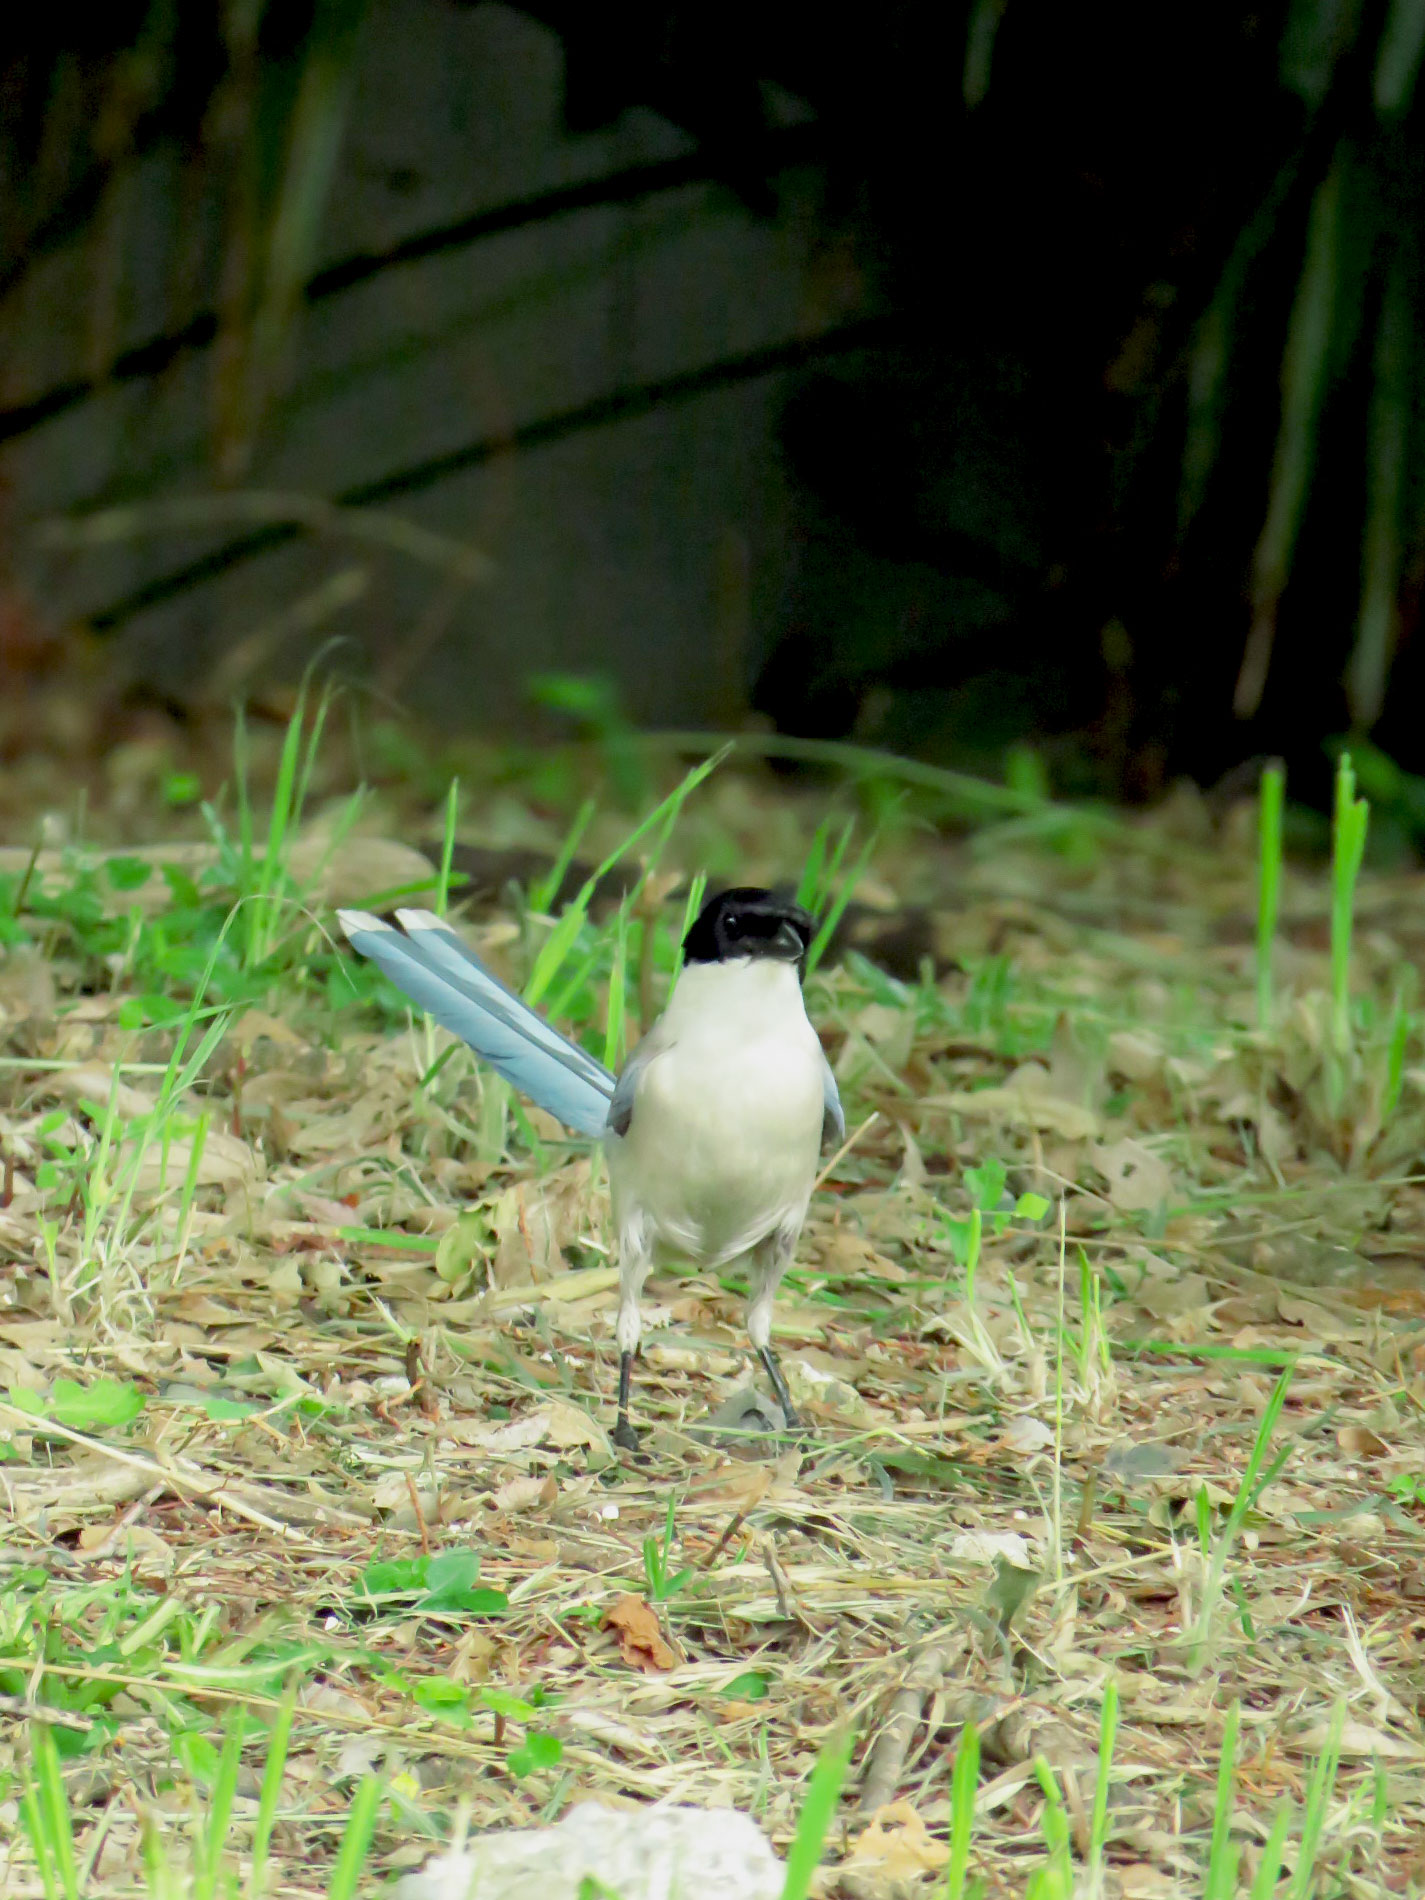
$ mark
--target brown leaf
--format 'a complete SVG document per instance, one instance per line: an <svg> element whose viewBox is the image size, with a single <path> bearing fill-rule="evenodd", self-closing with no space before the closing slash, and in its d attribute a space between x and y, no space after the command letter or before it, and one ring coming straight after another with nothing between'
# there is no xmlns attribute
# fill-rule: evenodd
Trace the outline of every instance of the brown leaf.
<svg viewBox="0 0 1425 1900"><path fill-rule="evenodd" d="M711 1472L694 1478L689 1487L689 1496L704 1504L721 1504L740 1511L750 1510L765 1497L773 1482L773 1469L765 1463L729 1462Z"/></svg>
<svg viewBox="0 0 1425 1900"><path fill-rule="evenodd" d="M138 1119L151 1113L156 1105L156 1098L140 1089L116 1080L113 1069L109 1065L93 1064L57 1072L53 1081L54 1091L75 1102L87 1102L106 1108L112 1094L116 1114L123 1119Z"/></svg>
<svg viewBox="0 0 1425 1900"><path fill-rule="evenodd" d="M492 1278L497 1289L545 1282L568 1271L561 1249L588 1229L590 1182L588 1164L582 1160L538 1180L518 1182L497 1195L488 1207L488 1221L496 1243Z"/></svg>
<svg viewBox="0 0 1425 1900"><path fill-rule="evenodd" d="M1384 1441L1374 1432L1365 1426L1350 1425L1338 1430L1337 1441L1341 1449L1349 1455L1361 1457L1379 1457L1387 1454L1388 1448Z"/></svg>
<svg viewBox="0 0 1425 1900"><path fill-rule="evenodd" d="M422 852L398 840L360 835L347 835L334 844L330 832L319 825L293 842L288 865L295 882L314 898L331 905L359 906L382 894L398 889L408 891L423 884L434 890L437 880L434 864Z"/></svg>
<svg viewBox="0 0 1425 1900"><path fill-rule="evenodd" d="M853 1843L848 1864L874 1868L890 1879L903 1879L939 1869L949 1860L949 1848L930 1837L924 1822L909 1801L901 1800L877 1810L870 1823Z"/></svg>
<svg viewBox="0 0 1425 1900"><path fill-rule="evenodd" d="M490 1499L491 1508L499 1512L514 1512L526 1510L536 1505L548 1505L553 1503L558 1494L558 1484L551 1475L539 1476L521 1474L509 1479L495 1490Z"/></svg>
<svg viewBox="0 0 1425 1900"><path fill-rule="evenodd" d="M167 1575L174 1569L178 1555L167 1540L152 1528L142 1524L120 1523L85 1525L79 1530L78 1545L86 1554L117 1555L132 1560L138 1568Z"/></svg>
<svg viewBox="0 0 1425 1900"><path fill-rule="evenodd" d="M1365 1329L1313 1300L1297 1297L1280 1288L1277 1293L1276 1304L1279 1317L1289 1325L1302 1327L1312 1342L1326 1345L1345 1343L1360 1339Z"/></svg>
<svg viewBox="0 0 1425 1900"><path fill-rule="evenodd" d="M197 1163L196 1184L202 1186L237 1187L254 1182L261 1173L260 1157L249 1143L223 1129L208 1128ZM193 1162L194 1137L185 1134L164 1142L147 1140L138 1156L133 1179L137 1190L149 1192L182 1187ZM126 1156L134 1152L128 1145L123 1151Z"/></svg>
<svg viewBox="0 0 1425 1900"><path fill-rule="evenodd" d="M1023 1064L1003 1086L925 1096L922 1106L950 1108L969 1118L1033 1128L1071 1140L1081 1140L1098 1133L1099 1119L1090 1108L1054 1093L1048 1073L1039 1065Z"/></svg>
<svg viewBox="0 0 1425 1900"><path fill-rule="evenodd" d="M342 1109L314 1114L310 1118L295 1116L286 1143L294 1154L306 1156L348 1151L356 1153L384 1138L395 1121L394 1106L371 1091Z"/></svg>
<svg viewBox="0 0 1425 1900"><path fill-rule="evenodd" d="M1110 1145L1098 1145L1091 1152L1091 1159L1108 1184L1109 1197L1115 1207L1123 1211L1152 1211L1173 1196L1173 1176L1165 1163L1140 1143L1126 1138Z"/></svg>
<svg viewBox="0 0 1425 1900"><path fill-rule="evenodd" d="M596 1451L609 1449L609 1438L605 1427L576 1404L562 1399L551 1399L543 1403L532 1416L538 1416L543 1422L542 1441L562 1451L587 1446Z"/></svg>
<svg viewBox="0 0 1425 1900"><path fill-rule="evenodd" d="M625 1662L646 1672L665 1671L674 1668L677 1658L663 1638L656 1614L646 1601L630 1592L618 1598L605 1614L601 1627L615 1630Z"/></svg>
<svg viewBox="0 0 1425 1900"><path fill-rule="evenodd" d="M1111 1068L1131 1081L1146 1082L1156 1078L1163 1068L1166 1053L1160 1040L1150 1032L1121 1030L1109 1035L1108 1056Z"/></svg>

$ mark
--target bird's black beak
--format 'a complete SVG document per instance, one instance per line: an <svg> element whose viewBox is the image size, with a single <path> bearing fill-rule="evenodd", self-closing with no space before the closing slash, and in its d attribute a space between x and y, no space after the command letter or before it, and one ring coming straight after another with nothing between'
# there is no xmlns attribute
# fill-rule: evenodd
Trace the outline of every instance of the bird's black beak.
<svg viewBox="0 0 1425 1900"><path fill-rule="evenodd" d="M780 959L799 962L806 953L806 944L799 930L790 920L784 919L779 925L771 946L773 953Z"/></svg>

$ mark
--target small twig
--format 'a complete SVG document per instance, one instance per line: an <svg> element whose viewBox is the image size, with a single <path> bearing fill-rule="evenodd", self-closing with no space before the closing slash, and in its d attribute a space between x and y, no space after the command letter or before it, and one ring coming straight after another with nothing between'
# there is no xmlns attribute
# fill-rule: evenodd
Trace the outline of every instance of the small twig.
<svg viewBox="0 0 1425 1900"><path fill-rule="evenodd" d="M902 1686L893 1697L880 1731L869 1749L859 1808L864 1813L872 1813L894 1800L912 1741L921 1721L927 1700L942 1687L949 1667L962 1646L958 1639L945 1633L918 1648L911 1657Z"/></svg>
<svg viewBox="0 0 1425 1900"><path fill-rule="evenodd" d="M111 1553L122 1533L131 1526L162 1496L168 1487L162 1483L156 1483L139 1497L122 1513L103 1542L85 1553L91 1559L106 1557Z"/></svg>
<svg viewBox="0 0 1425 1900"><path fill-rule="evenodd" d="M1095 1464L1090 1466L1083 1487L1076 1529L1076 1538L1081 1543L1087 1541L1092 1527L1096 1498L1098 1468Z"/></svg>
<svg viewBox="0 0 1425 1900"><path fill-rule="evenodd" d="M279 1536L289 1538L298 1534L295 1526L269 1515L248 1501L244 1493L266 1498L270 1495L257 1486L224 1478L217 1478L193 1468L169 1468L148 1457L137 1455L70 1428L51 1418L41 1418L0 1399L0 1411L31 1430L58 1437L109 1460L145 1474L163 1490L170 1490L182 1499L187 1491L214 1505L221 1506ZM334 1521L365 1527L367 1520L333 1507L325 1507Z"/></svg>
<svg viewBox="0 0 1425 1900"><path fill-rule="evenodd" d="M430 1543L427 1525L416 1484L412 1474L408 1469L404 1475L412 1508L415 1515L423 1555L430 1556Z"/></svg>
<svg viewBox="0 0 1425 1900"><path fill-rule="evenodd" d="M34 1720L76 1731L87 1732L92 1725L89 1719L69 1711L29 1701L18 1695L0 1692L0 1709L19 1720Z"/></svg>
<svg viewBox="0 0 1425 1900"><path fill-rule="evenodd" d="M1064 1791L1076 1850L1081 1857L1087 1857L1091 1839L1091 1829L1090 1820L1079 1784L1075 1764L1063 1761L1059 1768L1060 1778Z"/></svg>
<svg viewBox="0 0 1425 1900"><path fill-rule="evenodd" d="M740 1510L731 1518L716 1542L711 1549L701 1561L701 1568L709 1571L745 1522L747 1513Z"/></svg>
<svg viewBox="0 0 1425 1900"><path fill-rule="evenodd" d="M18 917L25 901L41 854L41 844L37 840L30 854L19 884L16 889L12 905L12 915Z"/></svg>
<svg viewBox="0 0 1425 1900"><path fill-rule="evenodd" d="M873 1110L869 1116L850 1134L816 1177L813 1191L820 1188L851 1149L856 1145L871 1126L880 1118L879 1111Z"/></svg>
<svg viewBox="0 0 1425 1900"><path fill-rule="evenodd" d="M822 1634L821 1629L800 1606L788 1577L777 1555L773 1538L770 1533L761 1538L761 1552L775 1591L779 1611L784 1618L797 1623L814 1635Z"/></svg>

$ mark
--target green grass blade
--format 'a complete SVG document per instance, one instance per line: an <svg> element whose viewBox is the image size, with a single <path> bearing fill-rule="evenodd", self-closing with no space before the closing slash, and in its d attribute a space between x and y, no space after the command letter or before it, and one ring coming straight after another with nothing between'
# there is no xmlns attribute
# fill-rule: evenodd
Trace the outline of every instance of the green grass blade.
<svg viewBox="0 0 1425 1900"><path fill-rule="evenodd" d="M1334 1707L1325 1743L1315 1762L1305 1799L1300 1846L1292 1880L1288 1892L1288 1900L1312 1900L1317 1891L1316 1864L1338 1768L1347 1707L1343 1698Z"/></svg>
<svg viewBox="0 0 1425 1900"><path fill-rule="evenodd" d="M259 876L260 887L267 893L272 890L284 864L294 806L294 793L302 751L307 689L305 681L299 691L284 734L268 821L266 846Z"/></svg>
<svg viewBox="0 0 1425 1900"><path fill-rule="evenodd" d="M1203 1900L1233 1900L1236 1888L1236 1857L1233 1852L1230 1833L1234 1805L1235 1765L1240 1719L1240 1701L1234 1701L1229 1708L1225 1724L1219 1766L1210 1850Z"/></svg>
<svg viewBox="0 0 1425 1900"><path fill-rule="evenodd" d="M581 805L548 872L531 886L529 893L529 907L537 914L547 914L551 908L587 829L597 812L597 802L592 798L586 798Z"/></svg>
<svg viewBox="0 0 1425 1900"><path fill-rule="evenodd" d="M979 1733L973 1723L967 1723L963 1729L955 1757L951 1783L949 1856L944 1889L945 1900L963 1900L973 1827L975 1799L979 1780Z"/></svg>
<svg viewBox="0 0 1425 1900"><path fill-rule="evenodd" d="M288 821L287 836L289 840L298 825L305 809L324 731L335 696L331 683L326 681L318 698L310 730L304 736L297 778L292 788ZM317 663L315 660L308 668L303 683L304 689Z"/></svg>
<svg viewBox="0 0 1425 1900"><path fill-rule="evenodd" d="M559 973L577 938L600 880L646 835L662 822L664 841L688 797L725 759L732 747L724 746L719 752L690 769L676 787L648 813L591 874L572 903L564 911L535 960L525 991L525 1000L535 1006ZM656 859L655 851L646 869L651 869Z"/></svg>
<svg viewBox="0 0 1425 1900"><path fill-rule="evenodd" d="M683 944L704 903L708 880L705 872L699 872L692 880L684 907L681 923L673 947L673 970L669 994L676 985L683 963Z"/></svg>
<svg viewBox="0 0 1425 1900"><path fill-rule="evenodd" d="M814 833L796 890L796 902L806 909L814 910L820 896L829 832L832 821L829 815L821 820Z"/></svg>
<svg viewBox="0 0 1425 1900"><path fill-rule="evenodd" d="M1272 955L1279 914L1283 861L1283 818L1285 775L1284 766L1274 762L1262 771L1259 793L1259 869L1256 949L1257 1013L1259 1027L1265 1030L1270 1025L1273 995Z"/></svg>
<svg viewBox="0 0 1425 1900"><path fill-rule="evenodd" d="M1250 1892L1250 1900L1272 1900L1276 1894L1282 1861L1293 1812L1291 1802L1284 1799L1278 1807L1264 1845Z"/></svg>
<svg viewBox="0 0 1425 1900"><path fill-rule="evenodd" d="M605 1067L615 1072L621 1067L624 1051L626 1012L626 981L629 920L627 906L621 906L616 920L613 962L608 981L608 1002L604 1056Z"/></svg>
<svg viewBox="0 0 1425 1900"><path fill-rule="evenodd" d="M448 790L445 805L441 855L435 899L436 914L443 917L448 907L451 869L459 814L459 778L452 776Z"/></svg>
<svg viewBox="0 0 1425 1900"><path fill-rule="evenodd" d="M1032 1765L1045 1802L1040 1824L1049 1859L1046 1866L1037 1871L1026 1894L1037 1894L1039 1900L1068 1900L1073 1890L1073 1882L1070 1849L1071 1830L1051 1767L1043 1756L1036 1756Z"/></svg>
<svg viewBox="0 0 1425 1900"><path fill-rule="evenodd" d="M370 1774L362 1780L355 1793L338 1853L327 1887L327 1900L354 1900L358 1882L368 1857L384 1790L381 1778Z"/></svg>
<svg viewBox="0 0 1425 1900"><path fill-rule="evenodd" d="M1108 1803L1112 1763L1119 1718L1119 1695L1116 1681L1111 1677L1105 1685L1102 1705L1098 1762L1093 1805L1091 1814L1088 1862L1091 1882L1099 1889L1102 1885L1104 1852L1108 1829Z"/></svg>
<svg viewBox="0 0 1425 1900"><path fill-rule="evenodd" d="M244 707L239 705L235 708L233 741L234 771L238 812L238 874L241 888L245 891L252 888L255 841L255 817L252 796L250 745Z"/></svg>
<svg viewBox="0 0 1425 1900"><path fill-rule="evenodd" d="M241 1760L241 1752L246 1722L246 1711L239 1705L227 1725L214 1783L209 1798L207 1821L200 1837L199 1871L194 1886L195 1900L212 1900L217 1891Z"/></svg>
<svg viewBox="0 0 1425 1900"><path fill-rule="evenodd" d="M35 1719L30 1725L30 1747L33 1781L26 1775L23 1782L23 1809L46 1895L63 1895L65 1900L79 1900L80 1888L69 1806L54 1735L48 1723Z"/></svg>
<svg viewBox="0 0 1425 1900"><path fill-rule="evenodd" d="M269 1737L254 1829L248 1890L249 1900L260 1900L265 1887L268 1856L280 1798L297 1698L297 1685L294 1681L283 1696Z"/></svg>
<svg viewBox="0 0 1425 1900"><path fill-rule="evenodd" d="M878 825L869 836L852 869L842 880L834 898L825 912L807 954L806 972L809 976L816 968L833 936L880 841L882 828Z"/></svg>
<svg viewBox="0 0 1425 1900"><path fill-rule="evenodd" d="M1342 754L1338 765L1333 823L1331 938L1332 1044L1338 1058L1346 1056L1351 1046L1350 983L1354 896L1365 848L1369 811L1367 800L1355 798L1355 777L1349 753Z"/></svg>
<svg viewBox="0 0 1425 1900"><path fill-rule="evenodd" d="M811 1773L787 1859L781 1900L806 1900L834 1820L841 1790L848 1771L855 1733L848 1727L826 1742Z"/></svg>
<svg viewBox="0 0 1425 1900"><path fill-rule="evenodd" d="M1404 1083L1405 1063L1409 1040L1414 1023L1413 1013L1402 996L1398 995L1394 1007L1387 1049L1385 1081L1381 1099L1381 1126L1388 1124L1399 1105Z"/></svg>
<svg viewBox="0 0 1425 1900"><path fill-rule="evenodd" d="M1230 1511L1228 1522L1235 1535L1268 1480L1262 1473L1262 1467L1296 1368L1292 1363L1281 1372L1263 1412L1238 1492Z"/></svg>
<svg viewBox="0 0 1425 1900"><path fill-rule="evenodd" d="M150 1812L143 1810L140 1827L140 1856L150 1900L169 1900L174 1885L171 1864L160 1833Z"/></svg>
<svg viewBox="0 0 1425 1900"><path fill-rule="evenodd" d="M1289 1446L1264 1470L1267 1452L1281 1413L1295 1368L1295 1360L1283 1369L1264 1409L1240 1484L1223 1528L1213 1543L1198 1622L1192 1636L1193 1670L1202 1669L1210 1640L1212 1619L1222 1588L1227 1562L1250 1509L1266 1485L1273 1480L1285 1462Z"/></svg>
<svg viewBox="0 0 1425 1900"><path fill-rule="evenodd" d="M61 1900L62 1892L56 1872L47 1825L42 1813L35 1781L26 1768L21 1768L20 1814L46 1900Z"/></svg>

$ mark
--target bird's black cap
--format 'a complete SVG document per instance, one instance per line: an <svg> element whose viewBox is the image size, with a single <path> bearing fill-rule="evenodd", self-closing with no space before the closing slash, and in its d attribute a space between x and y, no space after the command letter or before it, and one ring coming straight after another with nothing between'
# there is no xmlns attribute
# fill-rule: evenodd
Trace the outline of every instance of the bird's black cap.
<svg viewBox="0 0 1425 1900"><path fill-rule="evenodd" d="M682 942L686 962L715 962L751 958L768 958L802 964L816 928L811 914L785 896L762 888L737 887L722 892L708 900Z"/></svg>

